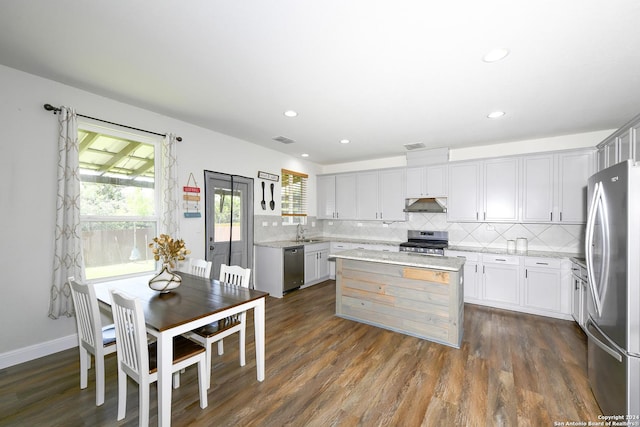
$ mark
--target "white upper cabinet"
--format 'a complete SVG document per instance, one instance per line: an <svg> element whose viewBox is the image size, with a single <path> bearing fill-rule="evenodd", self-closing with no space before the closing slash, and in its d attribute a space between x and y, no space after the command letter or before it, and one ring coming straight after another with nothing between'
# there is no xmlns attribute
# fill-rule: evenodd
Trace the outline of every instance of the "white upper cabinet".
<svg viewBox="0 0 640 427"><path fill-rule="evenodd" d="M426 167L410 167L406 169L406 198L417 198L424 197L426 184Z"/></svg>
<svg viewBox="0 0 640 427"><path fill-rule="evenodd" d="M461 221L476 221L480 220L479 213L479 208L481 197L481 178L482 162L462 162L460 163L454 163L449 165L449 192L447 203L447 220L451 222Z"/></svg>
<svg viewBox="0 0 640 427"><path fill-rule="evenodd" d="M640 129L640 114L619 129L613 134L597 145L598 150L596 166L598 171L602 170L615 164L631 159L636 161L640 161L640 135L637 134Z"/></svg>
<svg viewBox="0 0 640 427"><path fill-rule="evenodd" d="M524 156L522 162L522 191L523 195L521 221L535 223L586 223L586 191L587 181L593 172L594 154L592 150L580 150L553 154Z"/></svg>
<svg viewBox="0 0 640 427"><path fill-rule="evenodd" d="M631 130L625 132L617 138L618 152L618 161L621 162L632 158L631 131Z"/></svg>
<svg viewBox="0 0 640 427"><path fill-rule="evenodd" d="M435 165L433 166L411 167L406 169L406 198L435 197L446 197L448 193L448 165Z"/></svg>
<svg viewBox="0 0 640 427"><path fill-rule="evenodd" d="M379 219L378 196L379 192L378 187L378 171L373 171L371 172L361 172L357 174L356 198L357 202L357 218L364 220L374 220Z"/></svg>
<svg viewBox="0 0 640 427"><path fill-rule="evenodd" d="M573 152L557 154L558 168L558 201L557 205L558 217L554 218L554 222L569 223L585 223L587 211L587 183L588 179L593 173L593 153L590 151L581 151L579 152Z"/></svg>
<svg viewBox="0 0 640 427"><path fill-rule="evenodd" d="M426 197L446 197L448 194L448 165L438 165L434 166L426 166Z"/></svg>
<svg viewBox="0 0 640 427"><path fill-rule="evenodd" d="M317 207L319 219L356 219L356 203L355 199L356 189L356 174L340 174L338 175L328 175L318 176L317 181Z"/></svg>
<svg viewBox="0 0 640 427"><path fill-rule="evenodd" d="M635 161L640 161L640 122L631 126L630 132L631 156Z"/></svg>
<svg viewBox="0 0 640 427"><path fill-rule="evenodd" d="M508 158L483 161L455 163L449 165L449 193L447 201L447 219L452 222L481 221L517 221L519 196L518 158Z"/></svg>
<svg viewBox="0 0 640 427"><path fill-rule="evenodd" d="M319 219L335 219L336 208L335 179L334 175L317 176L317 215Z"/></svg>
<svg viewBox="0 0 640 427"><path fill-rule="evenodd" d="M596 154L597 158L597 170L599 171L605 169L607 166L607 151L604 147L600 147L602 148L599 148Z"/></svg>
<svg viewBox="0 0 640 427"><path fill-rule="evenodd" d="M470 162L450 163L449 168L449 195L447 201L447 219L451 222L474 222L479 221L498 222L549 223L584 223L586 219L586 182L593 172L594 166L593 150L587 149L563 152L501 158Z"/></svg>
<svg viewBox="0 0 640 427"><path fill-rule="evenodd" d="M357 199L357 219L366 220L375 220L404 221L406 218L404 211L405 193L405 175L403 169L392 169L390 170L384 170L363 172L357 173L356 201Z"/></svg>
<svg viewBox="0 0 640 427"><path fill-rule="evenodd" d="M336 219L356 219L356 201L354 195L356 192L356 174L341 174L336 176Z"/></svg>
<svg viewBox="0 0 640 427"><path fill-rule="evenodd" d="M403 169L394 169L392 170L382 170L379 174L379 196L378 200L380 213L380 219L391 221L402 221L406 220L406 215L404 211L405 203L405 174Z"/></svg>
<svg viewBox="0 0 640 427"><path fill-rule="evenodd" d="M554 178L554 156L550 154L549 155L533 156L527 156L523 158L522 165L522 209L521 220L524 222L549 222L553 221L553 208L555 179Z"/></svg>
<svg viewBox="0 0 640 427"><path fill-rule="evenodd" d="M610 142L604 147L606 154L606 162L605 167L611 166L617 163L618 157L618 142L617 138L612 138Z"/></svg>
<svg viewBox="0 0 640 427"><path fill-rule="evenodd" d="M586 219L586 185L596 166L593 149L576 150L458 162L440 165L385 169L317 176L318 219L405 221L405 198L436 197L446 197L447 222L565 223L584 223ZM635 138L638 128L630 128L627 147L622 152L631 156L640 155ZM607 160L610 153L603 145L599 153Z"/></svg>
<svg viewBox="0 0 640 427"><path fill-rule="evenodd" d="M495 159L485 161L483 167L483 181L484 183L482 220L491 221L505 221L514 222L518 220L519 192L518 158L506 158L504 159Z"/></svg>

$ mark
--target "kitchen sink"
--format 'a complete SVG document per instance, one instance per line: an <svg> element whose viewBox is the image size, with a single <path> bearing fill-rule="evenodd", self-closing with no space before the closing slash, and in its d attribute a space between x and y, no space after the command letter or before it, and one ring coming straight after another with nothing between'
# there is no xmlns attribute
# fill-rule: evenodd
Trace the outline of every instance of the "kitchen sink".
<svg viewBox="0 0 640 427"><path fill-rule="evenodd" d="M305 243L309 243L322 242L320 241L322 240L318 239L304 238L306 239L300 239L296 241L298 242Z"/></svg>

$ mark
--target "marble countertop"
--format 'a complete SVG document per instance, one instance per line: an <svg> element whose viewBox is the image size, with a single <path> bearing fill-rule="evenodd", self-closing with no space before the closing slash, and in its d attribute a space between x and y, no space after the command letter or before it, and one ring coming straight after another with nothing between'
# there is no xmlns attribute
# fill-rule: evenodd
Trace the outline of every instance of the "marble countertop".
<svg viewBox="0 0 640 427"><path fill-rule="evenodd" d="M382 241L372 240L354 239L338 237L324 236L322 237L311 237L305 238L311 241L302 241L298 242L294 240L285 240L277 241L257 242L253 244L256 246L270 247L277 248L283 248L301 246L322 243L338 242L358 244L372 244L379 245L398 246L401 242Z"/></svg>
<svg viewBox="0 0 640 427"><path fill-rule="evenodd" d="M587 268L586 261L584 257L585 256L578 256L574 257L571 257L570 260L578 264L584 268L586 269Z"/></svg>
<svg viewBox="0 0 640 427"><path fill-rule="evenodd" d="M392 264L449 271L458 271L464 266L464 260L459 258L451 257L432 256L409 253L397 252L386 252L371 250L353 249L351 250L341 251L335 254L329 254L330 258L336 258Z"/></svg>
<svg viewBox="0 0 640 427"><path fill-rule="evenodd" d="M357 244L365 244L384 245L393 246L397 247L404 241L395 241L373 240L357 239L341 237L334 236L322 237L328 241L337 242Z"/></svg>
<svg viewBox="0 0 640 427"><path fill-rule="evenodd" d="M264 242L254 243L254 246L258 246L276 248L283 248L296 247L321 243L330 243L332 240L327 240L323 238L310 238L309 241L298 241L292 240L272 241Z"/></svg>
<svg viewBox="0 0 640 427"><path fill-rule="evenodd" d="M259 242L255 243L255 246L278 248L285 248L309 245L321 243L340 242L344 243L359 244L387 245L396 247L403 242L356 239L331 236L323 236L321 237L308 237L310 241L300 242L293 240L288 240ZM446 250L469 252L504 255L512 255L536 257L559 258L568 258L576 261L584 265L584 254L578 253L530 250L525 253L508 253L506 249L466 246L459 246L451 245Z"/></svg>
<svg viewBox="0 0 640 427"><path fill-rule="evenodd" d="M492 254L507 255L529 256L532 257L561 258L572 258L583 259L584 255L578 253L543 251L538 251L530 250L524 253L517 252L513 253L508 252L506 249L488 248L464 246L449 246L446 250Z"/></svg>

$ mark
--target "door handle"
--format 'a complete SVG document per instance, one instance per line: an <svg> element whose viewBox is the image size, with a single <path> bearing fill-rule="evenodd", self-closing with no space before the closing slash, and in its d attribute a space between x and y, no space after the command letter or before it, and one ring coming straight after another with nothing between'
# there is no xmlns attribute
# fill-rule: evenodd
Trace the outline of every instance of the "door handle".
<svg viewBox="0 0 640 427"><path fill-rule="evenodd" d="M596 312L599 317L602 313L602 301L600 298L600 286L606 286L606 281L603 283L597 283L596 278L593 273L593 251L592 247L594 243L595 222L598 210L601 208L604 188L601 181L595 184L586 225L585 250L585 258L587 266L588 282L595 305ZM603 255L605 258L609 256L608 243L608 232L606 220L604 220L605 228L603 231ZM608 273L608 260L601 273L600 278L606 277Z"/></svg>
<svg viewBox="0 0 640 427"><path fill-rule="evenodd" d="M594 323L591 318L589 318L586 325L585 331L589 338L599 347L604 351L614 358L619 362L622 363L622 356L614 349L599 339L591 332L589 328L590 326L597 330L598 330L597 326Z"/></svg>

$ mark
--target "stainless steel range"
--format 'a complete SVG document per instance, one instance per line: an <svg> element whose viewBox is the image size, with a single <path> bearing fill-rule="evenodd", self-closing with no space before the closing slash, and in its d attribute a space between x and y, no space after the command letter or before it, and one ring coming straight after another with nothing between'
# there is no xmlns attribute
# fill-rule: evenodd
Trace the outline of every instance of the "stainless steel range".
<svg viewBox="0 0 640 427"><path fill-rule="evenodd" d="M408 241L400 244L399 250L402 252L408 252L426 255L439 256L444 256L444 249L448 247L448 231L432 231L408 230Z"/></svg>

